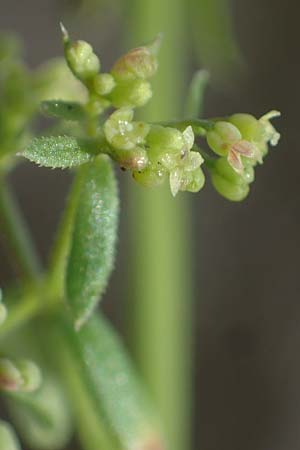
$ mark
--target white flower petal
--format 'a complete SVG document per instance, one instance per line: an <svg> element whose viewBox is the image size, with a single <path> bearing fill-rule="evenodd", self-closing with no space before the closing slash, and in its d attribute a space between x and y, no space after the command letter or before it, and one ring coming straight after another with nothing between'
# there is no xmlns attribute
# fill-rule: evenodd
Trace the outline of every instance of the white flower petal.
<svg viewBox="0 0 300 450"><path fill-rule="evenodd" d="M189 150L193 147L194 141L194 134L193 130L191 126L188 126L183 132L183 137L185 144L185 149Z"/></svg>
<svg viewBox="0 0 300 450"><path fill-rule="evenodd" d="M176 168L170 172L170 177L169 179L170 183L170 187L172 195L175 197L180 189L181 185L182 177L182 171L179 167Z"/></svg>
<svg viewBox="0 0 300 450"><path fill-rule="evenodd" d="M240 154L234 151L235 150L231 150L229 151L227 159L229 164L237 173L242 174L244 169Z"/></svg>

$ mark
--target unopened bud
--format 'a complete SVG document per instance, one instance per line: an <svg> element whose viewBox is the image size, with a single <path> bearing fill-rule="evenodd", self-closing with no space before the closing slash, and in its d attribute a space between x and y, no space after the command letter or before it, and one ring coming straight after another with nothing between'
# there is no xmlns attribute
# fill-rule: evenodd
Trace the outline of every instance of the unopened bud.
<svg viewBox="0 0 300 450"><path fill-rule="evenodd" d="M147 144L149 148L149 155L151 159L155 160L161 158L165 154L179 154L184 146L184 142L183 135L180 131L174 128L160 126L158 125L153 125L150 129L149 133L147 137Z"/></svg>
<svg viewBox="0 0 300 450"><path fill-rule="evenodd" d="M97 74L94 79L93 82L94 89L97 95L104 96L110 93L114 88L116 84L115 80L114 80L113 76L107 73L103 73L101 74Z"/></svg>
<svg viewBox="0 0 300 450"><path fill-rule="evenodd" d="M128 81L119 83L112 92L110 96L111 101L114 107L118 108L123 107L140 107L144 105L149 101L152 96L152 91L150 83L148 81L141 79L136 79Z"/></svg>
<svg viewBox="0 0 300 450"><path fill-rule="evenodd" d="M150 78L156 73L158 66L157 56L156 56L161 40L160 34L157 39L152 43L148 46L139 47L134 49L130 51L126 54L121 57L114 65L112 69L112 73L117 80L129 80L137 78L146 79Z"/></svg>
<svg viewBox="0 0 300 450"><path fill-rule="evenodd" d="M29 360L25 360L13 361L7 358L0 358L0 389L10 392L31 392L35 390L40 386L41 380L41 376L40 371L36 364Z"/></svg>
<svg viewBox="0 0 300 450"><path fill-rule="evenodd" d="M263 138L263 128L259 121L252 115L243 113L238 113L233 115L228 119L230 123L237 127L241 134L243 139L249 141L260 142Z"/></svg>
<svg viewBox="0 0 300 450"><path fill-rule="evenodd" d="M254 172L253 168L250 163L246 165L242 174L238 174L229 164L226 158L219 158L214 164L212 168L210 169L211 173L211 177L213 185L218 192L224 197L232 201L241 201L248 195L249 191L249 185L254 179Z"/></svg>
<svg viewBox="0 0 300 450"><path fill-rule="evenodd" d="M92 47L89 43L80 40L73 43L68 42L65 46L65 53L67 62L71 70L77 78L83 81L90 79L98 73L100 69L100 60L94 52Z"/></svg>

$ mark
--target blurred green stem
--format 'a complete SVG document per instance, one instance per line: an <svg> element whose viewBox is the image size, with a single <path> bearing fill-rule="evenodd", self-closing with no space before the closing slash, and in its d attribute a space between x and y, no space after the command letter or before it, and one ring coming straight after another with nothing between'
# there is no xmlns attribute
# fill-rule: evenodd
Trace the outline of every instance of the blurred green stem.
<svg viewBox="0 0 300 450"><path fill-rule="evenodd" d="M26 281L32 282L37 280L39 276L39 261L30 237L28 230L18 206L5 178L1 174L0 179L0 224L5 240L5 244L8 246L12 261L16 265L19 272Z"/></svg>
<svg viewBox="0 0 300 450"><path fill-rule="evenodd" d="M188 450L190 441L191 335L191 316L190 249L191 245L189 224L190 220L187 196L173 199L168 188L148 191L133 185L130 192L131 204L131 231L132 265L131 270L133 275L129 296L134 296L130 310L130 325L132 342L139 366L149 385L159 408L169 441L169 447L173 450ZM157 77L154 82L154 97L149 106L146 114L148 120L163 120L169 117L178 118L180 109L185 63L184 20L185 6L184 0L132 0L130 21L128 29L133 46L148 41L161 31L165 34L160 56L160 65Z"/></svg>

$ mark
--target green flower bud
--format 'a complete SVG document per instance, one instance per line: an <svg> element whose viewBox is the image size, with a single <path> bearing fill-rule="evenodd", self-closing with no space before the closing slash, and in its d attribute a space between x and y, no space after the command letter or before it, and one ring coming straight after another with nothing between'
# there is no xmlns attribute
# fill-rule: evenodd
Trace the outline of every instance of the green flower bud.
<svg viewBox="0 0 300 450"><path fill-rule="evenodd" d="M104 124L104 133L107 140L111 146L118 150L128 150L133 149L137 146L144 143L150 128L150 126L143 122L133 122L133 110L126 108L122 108L113 113Z"/></svg>
<svg viewBox="0 0 300 450"><path fill-rule="evenodd" d="M140 147L136 147L131 150L119 150L115 151L113 156L120 166L125 169L129 169L135 171L141 171L145 169L148 163L148 156L146 150Z"/></svg>
<svg viewBox="0 0 300 450"><path fill-rule="evenodd" d="M150 83L148 81L141 79L135 79L129 81L118 83L114 90L112 92L110 96L111 101L114 107L118 108L123 107L140 107L144 105L149 101L152 96L152 91Z"/></svg>
<svg viewBox="0 0 300 450"><path fill-rule="evenodd" d="M236 201L236 202L244 200L247 196L249 192L249 186L247 183L237 184L231 182L216 173L212 173L211 177L213 185L220 195L231 201Z"/></svg>
<svg viewBox="0 0 300 450"><path fill-rule="evenodd" d="M100 68L100 60L94 52L92 47L89 43L80 40L73 43L67 42L65 46L65 53L67 62L71 70L76 77L83 81L85 81L95 76L99 72Z"/></svg>
<svg viewBox="0 0 300 450"><path fill-rule="evenodd" d="M104 96L110 93L115 87L116 83L112 75L111 75L107 73L102 73L104 74L98 74L94 77L93 81L93 85L95 93L101 96Z"/></svg>
<svg viewBox="0 0 300 450"><path fill-rule="evenodd" d="M5 422L1 420L0 423L0 450L21 450L21 449L14 431L10 424Z"/></svg>
<svg viewBox="0 0 300 450"><path fill-rule="evenodd" d="M23 360L13 361L7 358L0 358L0 389L5 391L16 392L31 392L38 389L41 383L41 376L40 371L36 364L29 360Z"/></svg>
<svg viewBox="0 0 300 450"><path fill-rule="evenodd" d="M142 171L137 171L133 172L133 178L140 184L145 187L149 188L156 187L160 185L165 181L167 173L166 172L163 168L159 169L155 168L155 169L151 166L149 166L149 167Z"/></svg>
<svg viewBox="0 0 300 450"><path fill-rule="evenodd" d="M252 165L247 161L244 170L242 174L238 174L229 164L226 158L219 158L214 164L214 166L210 169L211 173L212 182L215 188L221 195L229 200L234 201L240 201L244 199L248 194L249 190L249 185L254 179L254 171Z"/></svg>
<svg viewBox="0 0 300 450"><path fill-rule="evenodd" d="M160 126L158 125L152 125L150 129L149 133L147 137L147 145L149 148L148 152L150 159L156 160L160 159L163 155L168 154L179 154L184 146L184 142L183 135L180 131L174 128Z"/></svg>
<svg viewBox="0 0 300 450"><path fill-rule="evenodd" d="M260 142L263 138L263 127L261 124L253 115L241 113L238 113L233 115L228 119L230 123L237 127L241 134L243 139L249 141Z"/></svg>
<svg viewBox="0 0 300 450"><path fill-rule="evenodd" d="M185 182L181 187L181 190L184 191L195 192L199 192L203 187L205 183L205 177L203 172L201 168L200 167L191 172L188 172L187 175Z"/></svg>
<svg viewBox="0 0 300 450"><path fill-rule="evenodd" d="M148 46L139 47L134 49L130 51L126 54L121 57L114 65L111 72L115 78L119 81L132 80L137 78L146 79L151 78L156 72L158 67L158 63L156 55L159 46L161 41L161 36L158 36L154 42Z"/></svg>

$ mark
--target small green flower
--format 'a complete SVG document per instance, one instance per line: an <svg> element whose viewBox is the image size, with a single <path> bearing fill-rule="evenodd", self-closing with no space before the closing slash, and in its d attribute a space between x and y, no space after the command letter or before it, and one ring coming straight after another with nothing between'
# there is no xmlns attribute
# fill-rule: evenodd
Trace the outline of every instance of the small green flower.
<svg viewBox="0 0 300 450"><path fill-rule="evenodd" d="M132 109L126 108L121 108L113 113L107 120L104 125L104 134L109 144L116 150L130 150L141 144L145 143L145 139L149 131L150 127L149 125L143 122L134 122L133 119L134 114Z"/></svg>
<svg viewBox="0 0 300 450"><path fill-rule="evenodd" d="M257 160L258 150L255 144L243 138L241 133L237 127L231 123L224 121L217 121L212 130L207 132L207 140L208 144L213 151L220 156L227 156L228 164L238 173L242 173L244 169L244 165L241 157Z"/></svg>
<svg viewBox="0 0 300 450"><path fill-rule="evenodd" d="M115 87L116 83L112 75L108 73L102 73L96 75L93 80L93 86L95 93L101 96L104 96L110 94Z"/></svg>

